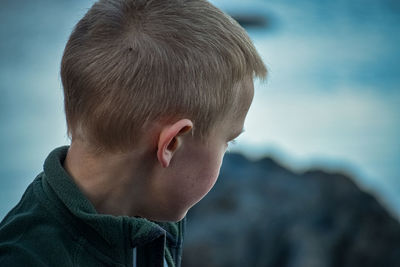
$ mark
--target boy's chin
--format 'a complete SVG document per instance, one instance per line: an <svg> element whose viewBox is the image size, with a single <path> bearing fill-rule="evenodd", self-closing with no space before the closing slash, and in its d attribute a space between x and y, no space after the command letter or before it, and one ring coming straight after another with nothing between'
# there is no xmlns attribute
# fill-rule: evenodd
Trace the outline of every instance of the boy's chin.
<svg viewBox="0 0 400 267"><path fill-rule="evenodd" d="M172 213L167 216L160 218L159 218L153 221L164 222L178 222L182 220L186 215L188 211L189 210L184 210L186 211L174 214Z"/></svg>
<svg viewBox="0 0 400 267"><path fill-rule="evenodd" d="M184 219L188 211L187 209L185 212L173 220L172 221L174 222L178 222Z"/></svg>

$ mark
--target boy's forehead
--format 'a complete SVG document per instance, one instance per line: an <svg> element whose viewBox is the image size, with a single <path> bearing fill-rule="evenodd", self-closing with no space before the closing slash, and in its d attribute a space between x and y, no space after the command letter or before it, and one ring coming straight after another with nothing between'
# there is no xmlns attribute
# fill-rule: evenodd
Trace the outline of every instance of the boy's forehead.
<svg viewBox="0 0 400 267"><path fill-rule="evenodd" d="M232 110L234 114L233 114L236 119L239 119L246 115L249 109L253 99L254 93L254 89L253 78L249 77L240 82L237 86L239 87L237 89L238 91L234 104L233 110Z"/></svg>
<svg viewBox="0 0 400 267"><path fill-rule="evenodd" d="M238 90L232 107L227 115L226 124L229 130L230 139L233 139L237 137L244 131L243 126L245 119L253 99L254 91L253 82L253 78L249 78L242 81L235 86L237 86L236 90Z"/></svg>

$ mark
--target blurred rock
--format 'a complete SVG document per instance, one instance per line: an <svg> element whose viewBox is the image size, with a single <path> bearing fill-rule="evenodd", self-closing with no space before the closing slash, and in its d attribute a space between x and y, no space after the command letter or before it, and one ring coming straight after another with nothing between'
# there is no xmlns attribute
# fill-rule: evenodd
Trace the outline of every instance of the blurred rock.
<svg viewBox="0 0 400 267"><path fill-rule="evenodd" d="M301 174L297 174L279 165L271 157L252 162L237 154L226 154L219 179L212 191L199 203L189 211L183 259L183 267L252 266L279 267L353 267L400 266L400 225L372 195L363 191L346 175L339 173L329 173L318 170L312 170Z"/></svg>

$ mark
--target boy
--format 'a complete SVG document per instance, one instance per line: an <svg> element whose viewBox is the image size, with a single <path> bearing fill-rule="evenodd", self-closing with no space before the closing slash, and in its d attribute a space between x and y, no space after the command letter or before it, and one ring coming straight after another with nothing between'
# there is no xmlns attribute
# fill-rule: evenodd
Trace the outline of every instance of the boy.
<svg viewBox="0 0 400 267"><path fill-rule="evenodd" d="M44 169L27 189L18 205L5 217L0 226L0 266L180 266L185 215L213 186L217 178L227 143L241 133L245 117L253 98L253 77L265 77L266 69L245 31L229 17L204 0L99 0L77 24L66 46L61 65L61 76L64 90L66 119L71 143L70 147L60 147L51 152L44 164Z"/></svg>

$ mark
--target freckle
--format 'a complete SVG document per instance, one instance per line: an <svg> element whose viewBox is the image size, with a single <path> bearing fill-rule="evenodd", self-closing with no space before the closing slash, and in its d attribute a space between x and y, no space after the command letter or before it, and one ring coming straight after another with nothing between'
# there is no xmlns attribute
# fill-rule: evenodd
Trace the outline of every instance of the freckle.
<svg viewBox="0 0 400 267"><path fill-rule="evenodd" d="M130 52L134 50L133 49L132 47L129 47L129 50Z"/></svg>

